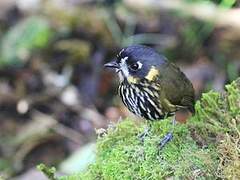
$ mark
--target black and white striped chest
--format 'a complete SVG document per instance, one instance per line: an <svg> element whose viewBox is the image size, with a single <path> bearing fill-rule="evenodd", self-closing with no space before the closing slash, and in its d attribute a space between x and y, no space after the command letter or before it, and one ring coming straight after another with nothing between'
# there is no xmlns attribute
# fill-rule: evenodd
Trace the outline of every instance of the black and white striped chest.
<svg viewBox="0 0 240 180"><path fill-rule="evenodd" d="M162 106L159 99L159 94L158 89L147 86L144 84L134 84L124 83L125 82L121 83L119 87L118 92L125 106L133 113L139 116L148 120L156 120L165 118L165 114L162 110Z"/></svg>

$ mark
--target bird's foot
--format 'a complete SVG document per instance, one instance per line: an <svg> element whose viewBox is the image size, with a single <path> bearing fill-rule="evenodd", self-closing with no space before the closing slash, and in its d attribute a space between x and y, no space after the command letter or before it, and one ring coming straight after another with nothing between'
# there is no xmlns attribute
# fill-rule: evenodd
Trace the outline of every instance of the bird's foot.
<svg viewBox="0 0 240 180"><path fill-rule="evenodd" d="M164 138L160 141L159 146L158 144L160 151L170 140L171 142L172 137L173 139L173 134L174 133L170 132L166 134Z"/></svg>
<svg viewBox="0 0 240 180"><path fill-rule="evenodd" d="M142 144L147 136L148 137L150 134L150 128L145 128L143 133L142 133L138 135L138 139L139 139Z"/></svg>

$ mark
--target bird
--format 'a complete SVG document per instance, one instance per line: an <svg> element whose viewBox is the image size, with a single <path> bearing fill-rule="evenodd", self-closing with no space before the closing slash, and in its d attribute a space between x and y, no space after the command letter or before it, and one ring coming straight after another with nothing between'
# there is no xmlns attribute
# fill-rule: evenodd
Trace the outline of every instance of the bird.
<svg viewBox="0 0 240 180"><path fill-rule="evenodd" d="M165 56L159 53L154 49L150 47L142 45L131 45L121 49L115 58L111 61L103 65L108 68L114 68L119 77L118 93L122 100L123 104L127 107L129 111L142 118L152 122L153 121L162 120L169 116L173 116L173 128L176 121L185 122L187 118L195 113L194 105L195 101L194 89L192 83L180 69L175 64L170 62ZM159 142L159 148L162 149L173 137L173 129ZM148 134L146 130L140 137L144 137ZM176 118L178 114L179 118Z"/></svg>

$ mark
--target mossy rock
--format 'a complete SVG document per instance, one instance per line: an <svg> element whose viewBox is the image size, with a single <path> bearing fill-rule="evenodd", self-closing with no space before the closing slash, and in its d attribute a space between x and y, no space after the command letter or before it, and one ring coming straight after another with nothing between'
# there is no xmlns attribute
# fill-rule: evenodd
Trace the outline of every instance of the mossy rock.
<svg viewBox="0 0 240 180"><path fill-rule="evenodd" d="M211 149L203 149L199 148L191 137L186 125L178 125L174 132L174 139L161 150L158 149L158 144L161 139L171 127L171 122L168 120L154 123L153 128L150 134L143 143L139 141L138 136L144 129L145 124L138 124L130 119L126 119L114 128L109 130L107 135L98 140L98 149L96 162L90 166L88 170L84 173L64 178L62 179L120 179L156 179L170 177L172 176L185 178L190 177L197 177L200 175L207 177L212 177L215 175L210 173L216 169L216 157L215 153L211 153Z"/></svg>
<svg viewBox="0 0 240 180"><path fill-rule="evenodd" d="M218 177L226 179L240 179L240 77L237 80L226 86L226 93L221 94L214 92L210 92L202 95L201 101L197 102L195 107L197 111L195 116L191 118L188 124L189 128L194 135L194 139L199 142L199 140L203 144L210 145L214 145L216 148L215 154L216 152L218 158L216 174Z"/></svg>
<svg viewBox="0 0 240 180"><path fill-rule="evenodd" d="M231 84L226 86L226 93L222 94L211 92L204 94L201 100L196 103L196 114L185 124L176 124L174 131L174 138L161 150L158 149L158 144L160 140L171 128L171 118L152 123L152 128L148 137L146 137L144 142L139 141L138 135L143 132L147 122L138 122L127 119L108 129L107 133L103 136L98 138L97 143L97 158L95 163L90 166L85 172L59 178L63 180L73 180L84 179L88 180L102 179L106 180L129 179L146 179L150 180L171 178L176 179L217 179L221 178L228 179L236 179L240 177L240 158L239 154L240 134L240 78Z"/></svg>

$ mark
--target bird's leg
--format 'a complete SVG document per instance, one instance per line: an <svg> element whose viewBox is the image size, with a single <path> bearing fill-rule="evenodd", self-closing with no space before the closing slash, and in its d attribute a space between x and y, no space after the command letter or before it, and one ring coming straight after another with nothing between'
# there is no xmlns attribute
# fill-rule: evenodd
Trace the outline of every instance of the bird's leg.
<svg viewBox="0 0 240 180"><path fill-rule="evenodd" d="M145 128L144 127L144 132L142 132L142 133L138 135L138 139L143 143L146 137L150 135L150 132L152 127L151 123L146 122L148 123L147 124Z"/></svg>
<svg viewBox="0 0 240 180"><path fill-rule="evenodd" d="M161 150L173 137L173 133L176 122L176 116L174 116L172 122L172 128L170 132L168 132L160 142L159 145L159 149Z"/></svg>

